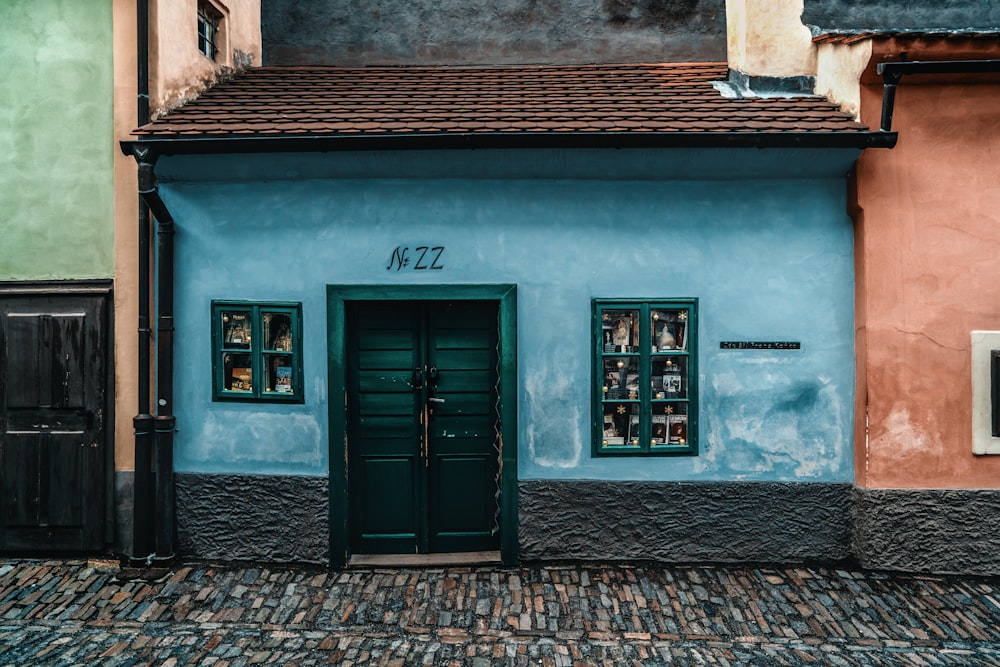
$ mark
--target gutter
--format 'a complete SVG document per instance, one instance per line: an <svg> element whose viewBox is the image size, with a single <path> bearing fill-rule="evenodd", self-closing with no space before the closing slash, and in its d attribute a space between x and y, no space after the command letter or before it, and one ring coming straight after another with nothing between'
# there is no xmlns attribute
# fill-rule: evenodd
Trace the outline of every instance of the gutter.
<svg viewBox="0 0 1000 667"><path fill-rule="evenodd" d="M147 148L157 155L186 155L401 150L555 148L716 148L893 148L897 139L897 133L882 131L859 131L855 132L780 132L770 133L736 132L587 133L583 132L555 133L453 133L350 135L286 135L156 136L121 142L121 150L129 156L141 148Z"/></svg>
<svg viewBox="0 0 1000 667"><path fill-rule="evenodd" d="M915 61L878 63L876 70L883 78L883 100L880 132L890 133L891 129L894 108L896 88L905 74L967 74L1000 73L1000 60L956 60L954 61Z"/></svg>

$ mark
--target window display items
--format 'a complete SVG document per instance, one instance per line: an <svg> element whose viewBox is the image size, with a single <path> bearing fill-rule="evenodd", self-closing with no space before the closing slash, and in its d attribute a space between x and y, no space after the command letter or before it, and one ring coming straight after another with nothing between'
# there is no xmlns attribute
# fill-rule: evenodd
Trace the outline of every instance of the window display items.
<svg viewBox="0 0 1000 667"><path fill-rule="evenodd" d="M224 342L227 347L238 347L249 348L251 344L251 325L249 313L243 312L238 312L224 311L222 314L224 337Z"/></svg>
<svg viewBox="0 0 1000 667"><path fill-rule="evenodd" d="M279 356L274 358L272 362L273 370L273 390L269 386L269 390L282 393L290 393L293 391L292 378L292 369L290 357Z"/></svg>
<svg viewBox="0 0 1000 667"><path fill-rule="evenodd" d="M688 314L687 310L659 310L655 309L651 311L652 351L685 350L686 346L685 336Z"/></svg>
<svg viewBox="0 0 1000 667"><path fill-rule="evenodd" d="M249 392L253 391L252 372L250 355L246 354L225 354L223 359L224 363L227 390L245 392Z"/></svg>
<svg viewBox="0 0 1000 667"><path fill-rule="evenodd" d="M603 347L605 352L638 352L638 322L637 311L619 311L607 310L602 313L602 325Z"/></svg>
<svg viewBox="0 0 1000 667"><path fill-rule="evenodd" d="M687 443L687 415L668 415L669 439L669 443L674 444L683 445Z"/></svg>
<svg viewBox="0 0 1000 667"><path fill-rule="evenodd" d="M289 315L282 313L264 313L265 334L268 345L267 349L279 351L292 351L291 318Z"/></svg>

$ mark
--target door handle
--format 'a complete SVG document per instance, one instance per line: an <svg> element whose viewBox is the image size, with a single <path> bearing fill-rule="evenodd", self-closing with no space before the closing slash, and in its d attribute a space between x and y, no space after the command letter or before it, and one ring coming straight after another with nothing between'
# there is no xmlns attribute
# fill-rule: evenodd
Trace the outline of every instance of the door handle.
<svg viewBox="0 0 1000 667"><path fill-rule="evenodd" d="M445 403L446 399L430 396L432 397L428 397L428 401L434 403Z"/></svg>

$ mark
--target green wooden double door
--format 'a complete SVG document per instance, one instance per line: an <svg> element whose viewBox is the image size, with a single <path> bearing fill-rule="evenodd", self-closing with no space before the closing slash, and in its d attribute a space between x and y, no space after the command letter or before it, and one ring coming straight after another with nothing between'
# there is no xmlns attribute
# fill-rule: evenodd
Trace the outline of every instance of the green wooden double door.
<svg viewBox="0 0 1000 667"><path fill-rule="evenodd" d="M348 480L350 511L350 549L352 553L424 553L496 550L500 545L500 453L498 327L498 305L490 301L361 301L348 303L346 359L347 383Z"/></svg>

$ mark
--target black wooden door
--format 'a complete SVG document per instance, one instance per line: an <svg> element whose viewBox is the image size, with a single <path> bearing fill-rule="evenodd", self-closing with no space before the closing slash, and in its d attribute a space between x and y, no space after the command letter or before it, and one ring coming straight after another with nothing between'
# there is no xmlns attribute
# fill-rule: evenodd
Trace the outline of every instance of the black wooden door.
<svg viewBox="0 0 1000 667"><path fill-rule="evenodd" d="M7 551L95 551L105 545L107 445L105 441L107 410L106 299L102 296L52 295L10 296L0 294L0 489L0 549Z"/></svg>
<svg viewBox="0 0 1000 667"><path fill-rule="evenodd" d="M351 511L351 550L355 553L420 553L494 550L499 547L498 475L499 463L497 324L497 303L476 301L436 302L359 302L348 307L348 481Z"/></svg>

